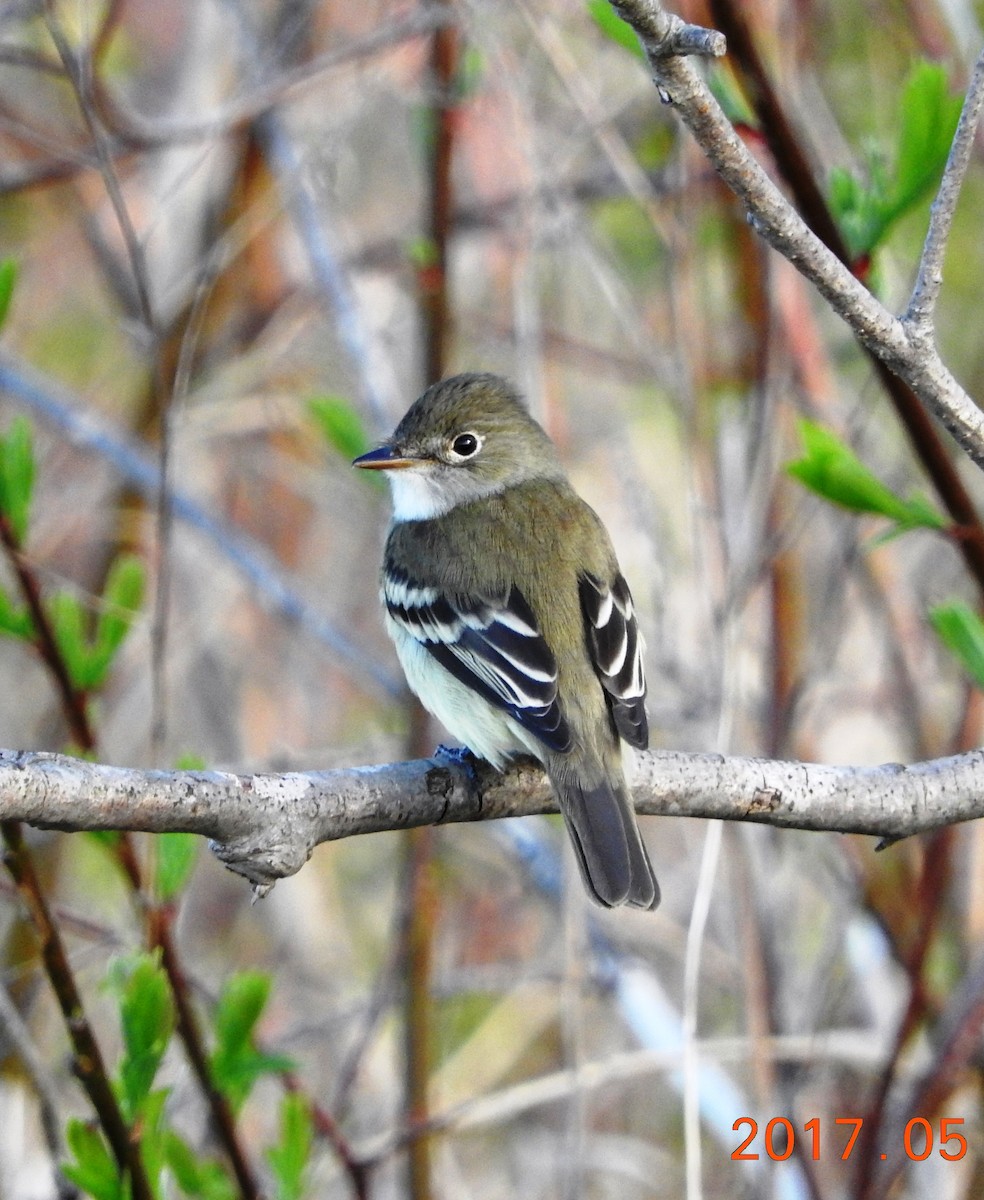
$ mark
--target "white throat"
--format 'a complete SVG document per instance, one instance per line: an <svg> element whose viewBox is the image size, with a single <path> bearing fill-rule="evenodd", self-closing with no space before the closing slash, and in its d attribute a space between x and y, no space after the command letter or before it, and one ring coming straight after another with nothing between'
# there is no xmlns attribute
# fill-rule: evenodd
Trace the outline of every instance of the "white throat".
<svg viewBox="0 0 984 1200"><path fill-rule="evenodd" d="M454 506L455 498L439 486L436 480L429 476L426 469L410 468L392 469L386 473L391 490L393 505L393 522L401 522L431 519L445 514Z"/></svg>

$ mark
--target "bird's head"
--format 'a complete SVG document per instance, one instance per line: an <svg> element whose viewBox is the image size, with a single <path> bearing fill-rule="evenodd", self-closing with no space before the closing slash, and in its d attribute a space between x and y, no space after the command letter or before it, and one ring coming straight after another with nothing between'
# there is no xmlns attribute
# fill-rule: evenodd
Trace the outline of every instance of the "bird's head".
<svg viewBox="0 0 984 1200"><path fill-rule="evenodd" d="M442 515L457 505L478 500L535 478L559 478L564 475L552 441L527 411L515 390L504 378L490 374L463 374L446 379L428 388L409 409L390 438L380 446L356 459L353 465L363 469L385 470L392 488L395 520L422 520Z"/></svg>

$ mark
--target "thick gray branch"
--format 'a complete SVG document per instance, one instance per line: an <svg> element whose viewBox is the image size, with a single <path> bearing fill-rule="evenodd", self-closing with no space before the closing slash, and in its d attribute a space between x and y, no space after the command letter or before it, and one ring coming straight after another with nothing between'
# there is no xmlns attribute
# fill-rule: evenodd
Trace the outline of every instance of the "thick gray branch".
<svg viewBox="0 0 984 1200"><path fill-rule="evenodd" d="M226 772L151 771L105 766L53 754L0 751L0 819L16 819L44 828L194 832L209 838L222 861L261 888L300 869L318 843L364 833L422 825L491 819L556 811L556 804L541 770L522 765L501 776L483 764L442 757L390 765L306 773L240 775ZM644 814L755 821L780 827L860 833L895 839L984 815L984 751L916 764L858 768L672 752L639 755L635 789L636 809Z"/></svg>
<svg viewBox="0 0 984 1200"><path fill-rule="evenodd" d="M701 39L654 0L615 0L616 11L634 27L645 50L661 97L673 105L710 162L744 206L751 226L771 245L790 261L817 289L863 343L911 388L945 425L973 460L984 468L984 414L954 378L936 350L932 330L923 322L901 319L888 311L806 225L741 141L688 56ZM977 103L969 105L963 131L977 120ZM950 177L959 185L959 172L955 169ZM707 43L717 55L717 43Z"/></svg>

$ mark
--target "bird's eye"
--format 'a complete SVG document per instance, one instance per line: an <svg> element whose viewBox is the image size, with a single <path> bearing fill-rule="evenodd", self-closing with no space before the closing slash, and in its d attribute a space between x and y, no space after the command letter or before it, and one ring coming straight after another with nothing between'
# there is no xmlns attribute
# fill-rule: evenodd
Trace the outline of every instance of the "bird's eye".
<svg viewBox="0 0 984 1200"><path fill-rule="evenodd" d="M472 432L466 432L456 436L451 445L451 450L454 456L459 459L467 459L472 457L481 449L482 441L478 435Z"/></svg>

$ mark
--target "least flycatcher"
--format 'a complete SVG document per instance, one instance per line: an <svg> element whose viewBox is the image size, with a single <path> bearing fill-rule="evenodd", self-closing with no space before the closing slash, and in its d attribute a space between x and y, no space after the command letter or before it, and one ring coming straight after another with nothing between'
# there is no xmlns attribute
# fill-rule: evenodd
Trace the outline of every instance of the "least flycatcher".
<svg viewBox="0 0 984 1200"><path fill-rule="evenodd" d="M413 404L386 443L354 460L359 468L385 470L392 491L393 516L385 551L381 591L387 624L409 684L427 709L473 752L501 770L514 754L532 753L543 764L556 794L590 895L604 907L626 903L649 910L659 903L659 890L636 823L623 771L621 742L644 749L648 742L642 645L630 594L601 519L570 487L553 444L505 380L490 374L464 374L433 385Z"/></svg>

